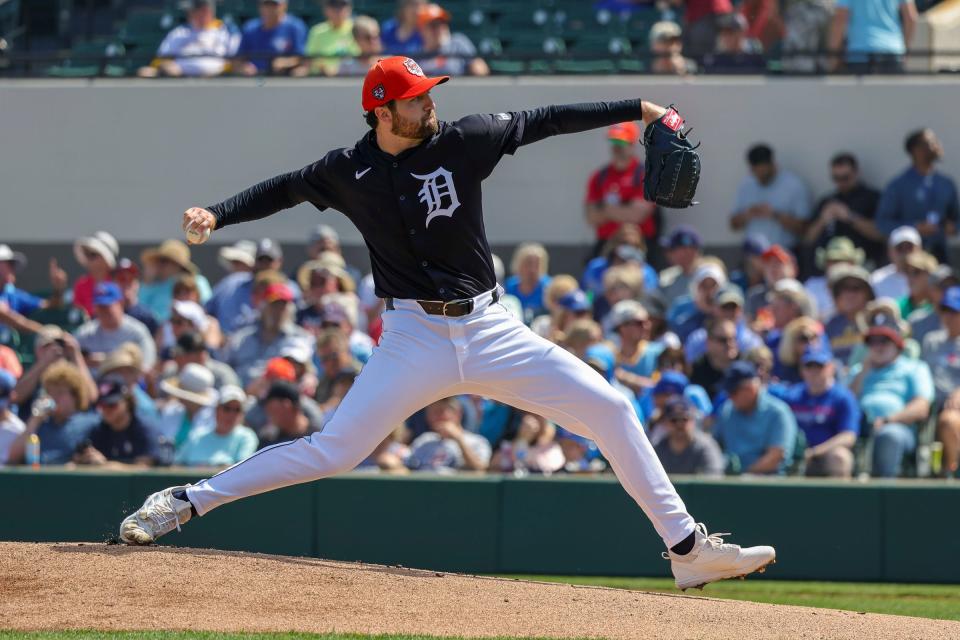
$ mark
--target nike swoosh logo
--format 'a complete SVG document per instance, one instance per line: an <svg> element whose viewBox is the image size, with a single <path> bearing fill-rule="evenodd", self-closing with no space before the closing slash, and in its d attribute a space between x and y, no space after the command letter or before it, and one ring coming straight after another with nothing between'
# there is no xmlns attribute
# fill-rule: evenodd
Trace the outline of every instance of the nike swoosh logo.
<svg viewBox="0 0 960 640"><path fill-rule="evenodd" d="M364 175L371 170L372 167L368 167L362 171L358 171L355 173L355 177L358 181Z"/></svg>

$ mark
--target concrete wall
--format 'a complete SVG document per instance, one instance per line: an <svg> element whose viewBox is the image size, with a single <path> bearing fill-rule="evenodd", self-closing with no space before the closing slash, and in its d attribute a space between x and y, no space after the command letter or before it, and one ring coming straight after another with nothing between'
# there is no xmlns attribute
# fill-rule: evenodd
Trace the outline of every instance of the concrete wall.
<svg viewBox="0 0 960 640"><path fill-rule="evenodd" d="M9 81L0 83L0 182L3 241L66 241L98 228L109 228L123 241L151 241L178 233L178 214L189 205L211 203L265 177L306 164L335 146L351 146L364 131L358 103L358 83L353 80L270 80L264 83L241 79L203 82L81 81ZM529 108L543 104L640 96L664 103L677 102L703 141L704 172L697 209L672 216L671 220L695 223L714 244L735 243L725 221L737 184L744 172L743 151L753 142L764 140L774 144L783 165L799 172L819 193L828 188L826 160L838 149L853 149L862 159L867 177L879 184L904 166L903 134L923 124L933 126L943 138L948 153L943 169L960 175L960 131L954 125L960 97L960 78L850 79L701 78L691 81L610 76L604 77L459 79L435 91L441 116L452 119L470 112ZM551 139L506 158L488 182L485 201L490 239L501 244L528 239L574 245L590 239L580 211L587 173L605 161L606 147L600 131ZM303 229L321 216L303 205L291 212L222 235L223 240L263 234L289 241L303 240ZM323 215L344 232L347 243L360 241L341 216Z"/></svg>

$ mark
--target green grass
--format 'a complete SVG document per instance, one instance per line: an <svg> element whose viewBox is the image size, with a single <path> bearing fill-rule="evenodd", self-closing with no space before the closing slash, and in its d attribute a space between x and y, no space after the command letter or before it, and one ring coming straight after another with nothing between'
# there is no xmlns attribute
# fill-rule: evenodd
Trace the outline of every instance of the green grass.
<svg viewBox="0 0 960 640"><path fill-rule="evenodd" d="M755 580L753 579L725 581L708 585L702 592L693 588L685 593L710 597L776 604L784 604L952 620L960 620L960 585L899 584ZM669 578L567 577L563 576L527 576L518 575L506 577L543 581L673 593L680 593Z"/></svg>

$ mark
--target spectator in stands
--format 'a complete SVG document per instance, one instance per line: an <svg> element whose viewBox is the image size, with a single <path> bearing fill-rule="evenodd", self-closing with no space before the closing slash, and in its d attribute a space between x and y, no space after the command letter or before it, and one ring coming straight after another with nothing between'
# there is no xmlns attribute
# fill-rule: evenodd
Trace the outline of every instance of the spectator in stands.
<svg viewBox="0 0 960 640"><path fill-rule="evenodd" d="M603 296L599 298L595 297L593 301L593 315L601 321L604 327L608 327L609 312L615 304L623 300L637 300L642 296L644 289L644 274L639 264L634 261L613 266L606 270L603 275Z"/></svg>
<svg viewBox="0 0 960 640"><path fill-rule="evenodd" d="M427 4L420 8L418 15L418 26L423 44L423 50L421 64L423 71L429 76L444 75L461 75L486 76L490 74L489 66L477 53L476 48L467 36L461 33L450 33L450 13L437 4Z"/></svg>
<svg viewBox="0 0 960 640"><path fill-rule="evenodd" d="M774 244L768 246L759 257L762 278L760 282L751 287L746 293L746 309L748 316L755 318L757 326L767 328L770 319L766 309L771 293L777 283L785 279L795 279L798 274L798 267L796 259L792 252L779 245Z"/></svg>
<svg viewBox="0 0 960 640"><path fill-rule="evenodd" d="M616 357L612 349L607 345L599 342L599 335L595 344L590 344L582 354L578 354L584 361L599 373L622 395L627 399L634 408L638 418L642 420L644 416L636 394L628 387L619 381L615 376L616 364Z"/></svg>
<svg viewBox="0 0 960 640"><path fill-rule="evenodd" d="M485 438L465 430L462 424L462 407L455 398L447 398L430 404L426 410L426 419L429 430L416 438L410 445L410 455L406 463L409 468L415 470L461 470L484 471L489 467L491 456L491 446Z"/></svg>
<svg viewBox="0 0 960 640"><path fill-rule="evenodd" d="M505 280L504 285L505 292L518 298L522 306L524 323L529 325L536 316L541 314L545 311L544 300L544 293L550 282L550 278L548 274L549 256L546 249L540 243L521 243L515 251L511 263L511 269L512 275Z"/></svg>
<svg viewBox="0 0 960 640"><path fill-rule="evenodd" d="M914 340L921 344L929 333L942 328L940 309L944 294L948 288L960 285L960 276L949 265L941 265L930 275L930 283L931 309L916 311L907 319L910 325L910 334Z"/></svg>
<svg viewBox="0 0 960 640"><path fill-rule="evenodd" d="M683 344L697 328L702 327L713 311L713 301L717 291L727 284L727 278L723 263L717 259L708 257L700 260L690 282L688 295L675 299L668 312L667 317L670 328L678 337Z"/></svg>
<svg viewBox="0 0 960 640"><path fill-rule="evenodd" d="M7 463L12 444L26 428L22 420L10 410L13 392L16 385L16 377L10 372L4 369L0 369L0 468Z"/></svg>
<svg viewBox="0 0 960 640"><path fill-rule="evenodd" d="M214 376L210 370L200 364L188 363L172 377L163 380L160 384L160 388L169 398L161 410L160 424L158 426L159 434L178 451L187 441L192 434L206 431L213 428L215 421L213 408L217 401Z"/></svg>
<svg viewBox="0 0 960 640"><path fill-rule="evenodd" d="M562 449L556 438L557 429L554 424L542 417L531 413L523 413L513 438L503 440L498 450L493 454L489 467L492 470L507 472L514 471L529 471L549 474L560 470L564 467L565 461Z"/></svg>
<svg viewBox="0 0 960 640"><path fill-rule="evenodd" d="M827 37L828 26L833 14L834 0L786 0L782 10L784 30L782 44L784 58L782 63L784 70L796 73L810 73L823 70L824 62L820 56L808 55L814 52L823 52L827 47Z"/></svg>
<svg viewBox="0 0 960 640"><path fill-rule="evenodd" d="M594 321L588 318L574 320L564 335L560 345L581 359L585 360L588 349L592 346L601 342L603 337L600 325Z"/></svg>
<svg viewBox="0 0 960 640"><path fill-rule="evenodd" d="M319 363L318 372L319 379L315 398L319 402L325 402L330 398L335 380L340 373L346 371L358 374L362 366L354 357L349 348L349 341L339 329L324 329L316 339L316 358Z"/></svg>
<svg viewBox="0 0 960 640"><path fill-rule="evenodd" d="M667 261L671 266L661 271L659 275L659 288L666 299L671 300L689 292L689 286L701 255L702 241L698 232L692 227L685 225L680 225L661 240L661 245L664 249Z"/></svg>
<svg viewBox="0 0 960 640"><path fill-rule="evenodd" d="M941 261L946 261L946 250L947 238L956 234L960 217L960 203L955 182L949 177L937 171L935 165L943 157L943 148L933 131L927 128L909 133L905 141L905 149L911 160L911 166L890 182L885 189L878 206L875 222L882 233L890 233L902 225L912 225L923 239L923 247Z"/></svg>
<svg viewBox="0 0 960 640"><path fill-rule="evenodd" d="M220 389L216 412L215 426L212 430L192 433L175 458L175 464L190 466L229 466L249 457L258 449L258 439L253 430L242 424L246 394L238 387L230 385Z"/></svg>
<svg viewBox="0 0 960 640"><path fill-rule="evenodd" d="M658 276L656 270L647 263L643 239L637 227L630 225L623 225L613 234L602 247L601 254L588 262L581 279L584 291L589 294L598 305L595 309L595 316L600 317L609 310L601 298L606 286L604 280L610 268L622 265L629 265L641 271L642 287L645 291L654 292L658 285Z"/></svg>
<svg viewBox="0 0 960 640"><path fill-rule="evenodd" d="M350 299L350 304L356 306L359 302L355 292L355 282L343 267L344 263L340 256L331 252L324 252L321 259L311 260L305 263L298 269L297 280L303 293L303 298L296 312L296 323L314 334L322 327L324 311L324 301L330 296L341 294Z"/></svg>
<svg viewBox="0 0 960 640"><path fill-rule="evenodd" d="M805 438L807 447L804 452L806 476L851 477L854 463L852 449L860 432L861 412L854 394L848 389L836 382L833 354L823 345L807 347L801 358L802 381L790 387L781 397L789 405Z"/></svg>
<svg viewBox="0 0 960 640"><path fill-rule="evenodd" d="M160 44L155 59L151 65L140 68L137 74L142 77L173 76L218 76L226 70L230 58L236 54L240 41L240 34L215 17L215 0L189 0L187 11L187 22L172 29Z"/></svg>
<svg viewBox="0 0 960 640"><path fill-rule="evenodd" d="M667 401L676 396L681 396L689 401L702 417L713 412L713 404L707 392L699 385L691 384L685 372L687 368L682 361L682 350L676 350L672 355L669 348L663 352L658 360L658 369L661 375L653 387L646 390L639 398L645 421L649 428L651 443L657 444L668 432L658 424L662 417L662 413ZM681 362L675 362L676 356L680 358Z"/></svg>
<svg viewBox="0 0 960 640"><path fill-rule="evenodd" d="M291 345L303 345L312 352L313 348L313 340L309 333L293 323L293 292L285 283L274 283L267 286L263 295L263 303L257 323L239 330L230 336L224 349L224 359L237 373L245 385L259 375L268 359L279 356L284 349Z"/></svg>
<svg viewBox="0 0 960 640"><path fill-rule="evenodd" d="M268 422L260 433L260 444L262 448L308 436L314 430L311 426L310 421L303 411L301 405L301 395L295 383L279 380L272 383L266 396L264 406Z"/></svg>
<svg viewBox="0 0 960 640"><path fill-rule="evenodd" d="M137 345L143 354L145 368L152 368L156 361L156 347L152 336L143 324L124 313L123 295L118 285L112 282L105 282L97 285L94 298L95 318L78 328L76 332L76 338L87 359L88 364L95 368L104 358L106 354L116 349L125 342L131 342Z"/></svg>
<svg viewBox="0 0 960 640"><path fill-rule="evenodd" d="M766 61L763 55L763 47L759 41L749 36L747 18L741 13L735 12L721 16L717 22L718 35L715 48L712 53L706 54L703 59L704 69L709 72L734 73L761 72L766 69Z"/></svg>
<svg viewBox="0 0 960 640"><path fill-rule="evenodd" d="M675 396L667 401L663 409L661 422L666 425L667 435L654 448L667 474L686 474L718 477L723 475L726 466L724 456L715 440L709 435L697 429L697 410L691 402L682 396Z"/></svg>
<svg viewBox="0 0 960 640"><path fill-rule="evenodd" d="M773 353L775 357L771 374L776 381L782 384L792 384L801 381L801 357L806 350L811 347L829 349L829 343L824 334L823 325L818 321L810 317L801 316L791 321L783 330L783 336L778 345L777 350Z"/></svg>
<svg viewBox="0 0 960 640"><path fill-rule="evenodd" d="M302 393L306 398L311 399L315 397L318 385L318 379L313 360L314 355L310 350L306 349L299 345L292 345L284 350L281 354L281 357L293 365L294 369L295 378Z"/></svg>
<svg viewBox="0 0 960 640"><path fill-rule="evenodd" d="M829 285L828 274L832 268L838 265L851 265L859 267L863 265L865 254L863 249L856 247L850 238L839 236L831 239L825 248L817 248L815 255L815 260L818 268L822 270L823 275L812 276L805 281L804 285L810 297L814 300L819 318L824 319L832 317L835 311L832 292Z"/></svg>
<svg viewBox="0 0 960 640"><path fill-rule="evenodd" d="M786 327L793 321L801 317L816 318L816 310L813 302L800 282L791 278L786 278L779 281L774 285L769 297L770 301L769 310L772 324L766 334L765 340L766 344L775 354L778 350L781 338Z"/></svg>
<svg viewBox="0 0 960 640"><path fill-rule="evenodd" d="M742 473L757 474L783 474L792 461L797 437L797 421L786 403L770 394L764 387L753 364L746 362L736 362L731 364L723 379L723 388L729 396L717 413L712 432L727 454L732 457Z"/></svg>
<svg viewBox="0 0 960 640"><path fill-rule="evenodd" d="M747 159L751 172L740 184L730 223L732 230L763 235L771 242L792 250L795 246L811 213L810 197L806 186L798 176L788 170L780 169L774 159L773 150L765 144L757 144L749 149Z"/></svg>
<svg viewBox="0 0 960 640"><path fill-rule="evenodd" d="M735 321L724 319L715 319L708 322L707 327L707 342L704 354L692 363L691 382L704 388L713 400L723 387L724 374L741 355L737 345L737 329Z"/></svg>
<svg viewBox="0 0 960 640"><path fill-rule="evenodd" d="M917 426L928 418L935 392L930 369L926 363L903 355L906 324L895 315L881 312L868 316L869 322L864 333L867 352L864 360L851 368L851 390L856 394L873 439L872 475L879 477L894 477L900 474L903 457L914 452L917 445Z"/></svg>
<svg viewBox="0 0 960 640"><path fill-rule="evenodd" d="M36 333L43 326L29 317L40 311L60 306L67 286L67 276L57 264L55 259L51 259L49 267L50 280L53 291L49 300L43 300L16 286L16 273L26 266L27 260L25 254L12 250L7 244L0 244L0 344L13 344L13 331L24 333Z"/></svg>
<svg viewBox="0 0 960 640"><path fill-rule="evenodd" d="M75 337L63 331L60 327L53 325L44 325L36 335L34 343L34 362L18 379L14 393L19 407L19 415L25 415L29 413L42 379L48 368L59 362L67 362L75 366L86 389L87 397L95 397L97 385L87 366L80 346Z"/></svg>
<svg viewBox="0 0 960 640"><path fill-rule="evenodd" d="M154 466L163 459L158 434L138 418L135 408L135 402L129 388L121 381L106 381L100 385L97 406L100 420L87 435L85 441L73 455L73 462L83 465L117 468L144 467Z"/></svg>
<svg viewBox="0 0 960 640"><path fill-rule="evenodd" d="M256 250L256 244L251 241L245 240L240 240L232 245L228 245L219 249L218 254L218 262L223 269L230 275L241 274L248 274L252 272L254 267Z"/></svg>
<svg viewBox="0 0 960 640"><path fill-rule="evenodd" d="M341 60L337 72L338 76L364 76L370 68L382 58L383 50L380 27L376 20L368 16L358 16L354 21L352 32L355 40L359 48L359 52L356 58L348 58Z"/></svg>
<svg viewBox="0 0 960 640"><path fill-rule="evenodd" d="M543 301L546 313L536 318L531 322L530 327L536 334L556 342L556 333L562 330L563 320L568 314L567 309L559 304L560 300L569 294L579 290L579 286L575 278L567 274L554 275L544 290Z"/></svg>
<svg viewBox="0 0 960 640"><path fill-rule="evenodd" d="M340 58L355 57L360 53L360 49L353 36L352 0L323 0L323 10L326 20L312 27L309 32L304 54L315 59L306 61L294 69L294 75L304 75L322 73L326 75L336 75Z"/></svg>
<svg viewBox="0 0 960 640"><path fill-rule="evenodd" d="M636 300L628 299L617 303L610 312L610 325L619 342L619 348L616 354L615 378L638 395L647 387L652 386L653 382L651 378L655 372L657 359L664 348L663 343L649 342L649 315L645 308Z"/></svg>
<svg viewBox="0 0 960 640"><path fill-rule="evenodd" d="M155 401L145 388L154 382L153 372L144 372L142 354L137 346L132 343L124 343L120 348L108 354L99 368L100 380L121 380L128 386L134 399L138 417L144 422L152 426L158 426L160 421L160 413ZM146 378L145 373L149 373L150 377Z"/></svg>
<svg viewBox="0 0 960 640"><path fill-rule="evenodd" d="M870 275L863 267L842 263L829 268L827 276L834 302L835 312L826 323L824 331L834 357L840 362L848 362L854 348L862 343L862 334L857 324L857 319L870 301L874 300L875 296L870 280Z"/></svg>
<svg viewBox="0 0 960 640"><path fill-rule="evenodd" d="M633 121L612 125L607 131L607 138L610 144L610 162L593 173L588 180L584 208L587 223L594 229L596 240L592 255L599 255L605 244L622 226L629 225L639 229L648 246L658 237L658 228L656 216L656 205L643 199L643 166L637 154L637 148L640 138L640 130Z"/></svg>
<svg viewBox="0 0 960 640"><path fill-rule="evenodd" d="M907 319L915 311L927 311L932 309L932 288L931 277L939 266L936 258L925 251L913 251L905 258L906 266L905 275L907 276L909 291L908 295L901 297L898 301L901 317Z"/></svg>
<svg viewBox="0 0 960 640"><path fill-rule="evenodd" d="M844 152L834 156L830 164L832 181L836 189L818 202L814 210L812 221L804 233L804 243L809 246L826 248L832 239L842 237L850 239L853 245L861 249L872 266L879 267L887 261L885 246L885 234L878 229L875 221L876 213L880 198L880 192L861 181L857 158L852 154Z"/></svg>
<svg viewBox="0 0 960 640"><path fill-rule="evenodd" d="M902 226L893 230L889 235L888 250L889 264L871 273L871 280L877 297L901 298L909 293L908 281L905 272L907 267L905 258L912 252L921 250L922 241L920 235L914 227L908 226Z"/></svg>
<svg viewBox="0 0 960 640"><path fill-rule="evenodd" d="M740 265L730 274L730 281L735 284L743 291L749 295L749 291L755 286L763 283L762 255L770 248L770 244L764 236L757 234L747 234L744 238L741 248L742 252Z"/></svg>
<svg viewBox="0 0 960 640"><path fill-rule="evenodd" d="M561 311L558 319L554 327L553 336L556 342L562 342L574 323L590 319L592 314L590 301L582 290L577 289L559 298L557 305Z"/></svg>
<svg viewBox="0 0 960 640"><path fill-rule="evenodd" d="M77 279L73 287L73 304L82 308L91 316L94 312L93 298L95 285L111 279L111 272L116 266L117 259L119 255L119 247L115 238L110 234L104 231L99 231L88 237L82 237L75 241L73 248L74 255L80 265L86 270L86 274Z"/></svg>
<svg viewBox="0 0 960 640"><path fill-rule="evenodd" d="M650 69L652 73L684 76L696 73L697 69L697 63L683 55L682 30L679 25L671 21L661 21L656 23L651 27L648 38L650 45L651 53L654 57Z"/></svg>
<svg viewBox="0 0 960 640"><path fill-rule="evenodd" d="M684 51L693 58L699 59L714 49L717 36L717 26L722 16L734 12L733 3L729 0L671 0L672 4L685 7L684 22L685 27L684 38Z"/></svg>
<svg viewBox="0 0 960 640"><path fill-rule="evenodd" d="M214 376L214 388L218 389L227 385L240 386L240 379L231 367L225 363L212 357L209 352L201 335L193 331L187 331L180 334L171 350L172 361L162 370L164 379L174 376L187 365L193 363L208 369Z"/></svg>
<svg viewBox="0 0 960 640"><path fill-rule="evenodd" d="M943 454L942 473L945 477L953 477L957 472L960 461L960 286L952 286L945 291L939 304L938 312L942 320L943 328L929 333L923 341L922 358L931 369L935 391L935 406L940 409L937 421L937 437L943 444Z"/></svg>
<svg viewBox="0 0 960 640"><path fill-rule="evenodd" d="M886 73L901 71L903 67L903 57L909 47L918 18L914 0L837 0L830 31L828 47L831 53L830 70L846 68L855 73L873 72Z"/></svg>
<svg viewBox="0 0 960 640"><path fill-rule="evenodd" d="M336 293L325 295L322 300L323 311L322 324L323 329L333 328L339 330L348 340L350 351L354 358L362 364L366 363L372 354L374 343L368 335L356 329L358 314L358 306L356 297L345 294Z"/></svg>
<svg viewBox="0 0 960 640"><path fill-rule="evenodd" d="M381 37L386 55L400 55L413 56L424 50L423 43L418 26L419 13L426 4L426 0L398 0L395 17L389 19L383 22Z"/></svg>
<svg viewBox="0 0 960 640"><path fill-rule="evenodd" d="M252 271L232 274L220 281L205 305L207 313L217 318L224 332L231 333L255 321L258 307L263 292L270 284L281 283L288 285L296 301L301 297L301 290L295 281L282 274L283 256L281 247L271 239L263 238L257 244L254 251Z"/></svg>
<svg viewBox="0 0 960 640"><path fill-rule="evenodd" d="M287 73L299 64L300 58L304 53L308 28L301 19L288 13L288 0L258 0L259 18L250 19L244 26L237 56L246 59L240 63L239 71L245 75L250 76L272 72L282 74Z"/></svg>
<svg viewBox="0 0 960 640"><path fill-rule="evenodd" d="M127 258L120 258L112 272L112 280L119 286L123 296L124 313L141 322L152 336L156 336L160 325L152 311L139 302L140 280L140 269L135 263Z"/></svg>
<svg viewBox="0 0 960 640"><path fill-rule="evenodd" d="M730 320L736 323L737 330L736 335L738 349L741 353L745 353L764 344L762 339L750 329L744 314L744 300L739 288L735 285L728 283L716 291L713 298L713 307L709 317L713 318ZM706 327L700 327L692 332L684 343L684 349L688 362L694 362L704 354L708 340Z"/></svg>
<svg viewBox="0 0 960 640"><path fill-rule="evenodd" d="M40 462L44 465L62 465L70 461L78 446L86 439L87 435L98 419L96 415L88 412L91 397L86 380L78 368L71 363L61 360L45 369L41 380L44 393L39 402L35 403L25 429L9 448L8 461L14 464L23 462L27 439L35 433L41 440Z"/></svg>
<svg viewBox="0 0 960 640"><path fill-rule="evenodd" d="M145 269L145 283L141 285L139 298L141 303L153 313L160 323L167 321L170 316L174 287L180 276L191 275L195 278L201 303L206 303L211 294L211 288L208 281L190 259L190 249L186 244L178 240L165 240L159 247L148 249L141 254L141 260Z"/></svg>
<svg viewBox="0 0 960 640"><path fill-rule="evenodd" d="M780 11L780 0L743 0L739 5L737 12L744 18L746 26L745 34L747 38L751 39L758 43L762 51L770 51L778 48L784 29L783 21Z"/></svg>
<svg viewBox="0 0 960 640"><path fill-rule="evenodd" d="M324 411L317 402L305 394L297 366L288 357L274 357L267 361L262 373L259 377L248 384L246 391L254 401L246 412L246 425L259 432L268 424L268 416L266 412L267 396L272 385L276 382L292 383L300 391L299 404L301 412L307 417L309 425L311 431L320 430L325 423ZM333 390L336 381L330 386Z"/></svg>

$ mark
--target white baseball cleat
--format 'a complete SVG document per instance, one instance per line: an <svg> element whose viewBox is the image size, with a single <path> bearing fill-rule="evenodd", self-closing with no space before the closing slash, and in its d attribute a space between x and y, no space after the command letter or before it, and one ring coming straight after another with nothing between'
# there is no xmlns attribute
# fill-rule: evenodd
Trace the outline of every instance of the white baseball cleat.
<svg viewBox="0 0 960 640"><path fill-rule="evenodd" d="M671 551L662 553L664 558L671 560L671 566L677 588L684 590L691 588L701 588L708 583L731 578L742 578L753 572L763 572L767 566L775 561L776 553L774 548L769 546L759 546L743 548L734 544L724 543L721 536L730 535L729 533L720 533L708 534L704 524L697 523L695 532L696 540L693 548L690 553L683 555L676 554Z"/></svg>
<svg viewBox="0 0 960 640"><path fill-rule="evenodd" d="M154 542L161 536L175 529L180 530L180 526L190 520L192 506L189 501L180 500L173 496L173 491L184 490L190 485L168 488L150 495L140 509L128 516L121 522L119 535L122 541L130 545L148 545Z"/></svg>

